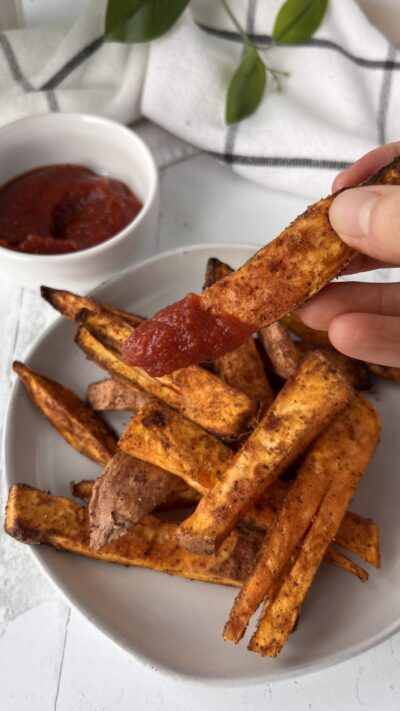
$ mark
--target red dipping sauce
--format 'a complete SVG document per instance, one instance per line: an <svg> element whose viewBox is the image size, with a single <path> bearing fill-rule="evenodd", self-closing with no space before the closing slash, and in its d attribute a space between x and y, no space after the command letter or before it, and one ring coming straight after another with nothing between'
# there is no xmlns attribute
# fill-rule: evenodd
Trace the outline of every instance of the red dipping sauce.
<svg viewBox="0 0 400 711"><path fill-rule="evenodd" d="M253 329L232 316L214 315L202 308L199 296L190 292L184 299L160 310L150 319L137 326L123 346L123 358L126 363L143 367L150 375L158 377L184 367L207 360L214 359L236 348L248 338Z"/></svg>
<svg viewBox="0 0 400 711"><path fill-rule="evenodd" d="M141 210L142 204L130 188L120 181L100 175L85 167L67 164L40 167L18 176L0 188L0 246L16 251L37 254L58 254L79 251L103 242L122 230Z"/></svg>

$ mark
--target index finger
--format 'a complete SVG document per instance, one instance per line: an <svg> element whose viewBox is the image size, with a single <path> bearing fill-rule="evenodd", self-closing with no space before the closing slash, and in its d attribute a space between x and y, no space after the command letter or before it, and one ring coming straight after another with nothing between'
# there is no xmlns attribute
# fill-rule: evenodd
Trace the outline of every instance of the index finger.
<svg viewBox="0 0 400 711"><path fill-rule="evenodd" d="M334 192L343 188L358 184L365 179L391 161L396 157L400 155L400 140L372 150L365 155L339 174L335 179L332 185L332 189Z"/></svg>

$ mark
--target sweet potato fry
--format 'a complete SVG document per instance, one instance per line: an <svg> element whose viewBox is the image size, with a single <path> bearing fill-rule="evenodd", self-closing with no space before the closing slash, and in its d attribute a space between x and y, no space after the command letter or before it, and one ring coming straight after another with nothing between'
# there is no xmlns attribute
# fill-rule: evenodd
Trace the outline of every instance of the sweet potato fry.
<svg viewBox="0 0 400 711"><path fill-rule="evenodd" d="M121 451L165 469L184 479L192 487L202 494L211 488L221 477L224 470L233 457L233 453L231 449L194 423L188 420L173 410L160 403L147 405L141 412L134 417L121 437L118 445Z"/></svg>
<svg viewBox="0 0 400 711"><path fill-rule="evenodd" d="M77 482L73 481L70 482L71 495L82 500L88 502L91 496L95 480L91 479L85 479Z"/></svg>
<svg viewBox="0 0 400 711"><path fill-rule="evenodd" d="M346 459L342 463L340 474L331 480L315 518L303 541L296 561L275 598L262 615L257 627L248 648L265 656L277 656L291 631L321 561L329 544L335 536L341 521L359 483L378 442L380 429L379 419L373 406L358 395L352 402L352 423L354 438L349 445Z"/></svg>
<svg viewBox="0 0 400 711"><path fill-rule="evenodd" d="M285 327L304 340L319 346L331 346L327 332L313 329L307 326L295 312L284 316L281 320Z"/></svg>
<svg viewBox="0 0 400 711"><path fill-rule="evenodd" d="M353 387L357 390L368 390L371 386L371 375L365 363L348 357L342 354L331 347L321 346L317 349L323 353L330 363L340 371L348 380ZM304 354L316 349L314 345L306 342L296 342L296 346L299 352Z"/></svg>
<svg viewBox="0 0 400 711"><path fill-rule="evenodd" d="M211 286L224 277L230 274L234 271L232 267L215 257L212 257L207 260L205 274L205 278L203 287L203 291Z"/></svg>
<svg viewBox="0 0 400 711"><path fill-rule="evenodd" d="M355 252L342 242L330 225L328 212L335 195L331 195L308 208L306 212L301 215L274 240L262 249L237 271L225 277L204 291L200 298L203 307L215 314L228 314L256 329L262 328L290 313L315 294L334 277L339 274L355 256ZM369 178L367 184L400 184L400 158L396 158L393 162Z"/></svg>
<svg viewBox="0 0 400 711"><path fill-rule="evenodd" d="M217 417L212 419L212 425L205 428L229 437L235 438L250 425L254 424L257 411L255 401L242 392L232 389L229 383L224 384L221 380L205 370L196 366L176 371L161 378L153 378L141 370L141 387L145 381L148 391L152 386L153 394L160 392L159 382L169 389L169 399L165 400L160 393L158 396L187 415L189 410L194 421L202 420L201 424L205 426L204 421L206 416L210 417L210 413L217 405L218 409ZM84 309L75 317L105 346L110 346L119 357L122 346L131 333L131 327L122 320L104 313L91 313ZM177 403L178 399L187 401L183 409ZM224 429L223 419L227 420L227 429ZM142 369L132 368L136 372ZM218 418L218 425L214 423Z"/></svg>
<svg viewBox="0 0 400 711"><path fill-rule="evenodd" d="M110 314L106 312L93 312L83 307L75 316L76 321L83 324L104 346L109 347L119 354L121 351L123 343L132 333L133 327L122 318L114 314Z"/></svg>
<svg viewBox="0 0 400 711"><path fill-rule="evenodd" d="M216 556L201 556L188 553L179 547L175 537L177 524L148 516L139 523L127 534L98 551L89 547L89 526L87 509L67 498L54 496L24 484L16 484L10 489L6 513L5 529L8 534L20 541L30 544L48 543L58 549L73 552L91 558L124 565L143 567L206 582L223 584L238 587L246 576L262 539L262 533L248 530L234 531Z"/></svg>
<svg viewBox="0 0 400 711"><path fill-rule="evenodd" d="M274 395L266 375L260 356L253 338L251 338L233 351L229 352L217 359L213 363L213 370L224 382L262 404L264 408L269 406L273 400Z"/></svg>
<svg viewBox="0 0 400 711"><path fill-rule="evenodd" d="M251 336L247 341L236 349L214 360L213 365L213 370L224 382L236 389L247 394L251 398L262 403L265 408L270 405L274 396L266 375L265 370L254 340ZM207 263L204 289L233 271L228 265L215 258L210 258Z"/></svg>
<svg viewBox="0 0 400 711"><path fill-rule="evenodd" d="M133 326L139 325L144 320L142 317L99 302L92 298L80 296L69 291L51 288L46 286L41 286L41 295L54 309L58 311L68 319L75 320L77 315L83 308L95 313L106 313L123 319Z"/></svg>
<svg viewBox="0 0 400 711"><path fill-rule="evenodd" d="M13 368L23 381L34 403L42 413L65 440L75 449L97 463L105 465L117 450L116 439L112 431L99 415L95 412L74 393L53 380L37 373L19 361L14 361Z"/></svg>
<svg viewBox="0 0 400 711"><path fill-rule="evenodd" d="M198 366L194 366L176 371L170 375L159 378L153 378L140 368L126 365L117 353L103 345L87 328L80 326L75 339L78 345L88 357L126 386L143 390L152 396L166 403L206 429L226 438L236 438L255 424L257 416L257 407L254 401L225 384L219 378Z"/></svg>
<svg viewBox="0 0 400 711"><path fill-rule="evenodd" d="M299 364L301 357L297 349L297 345L291 339L284 325L278 321L260 330L260 339L273 367L275 373L285 380L291 376Z"/></svg>
<svg viewBox="0 0 400 711"><path fill-rule="evenodd" d="M345 555L339 551L331 544L327 549L324 556L324 562L327 562L347 572L351 573L357 577L363 582L367 582L369 577L368 572Z"/></svg>
<svg viewBox="0 0 400 711"><path fill-rule="evenodd" d="M318 509L326 491L331 482L340 477L349 452L355 461L363 460L363 454L361 450L365 445L363 434L363 417L369 416L368 410L364 414L355 398L346 409L339 413L325 430L316 439L301 465L296 478L291 485L286 498L272 526L268 531L253 569L236 598L224 630L224 639L237 643L242 637L252 616L266 595L270 594L272 586L280 576L291 557L298 548Z"/></svg>
<svg viewBox="0 0 400 711"><path fill-rule="evenodd" d="M107 411L111 410L137 412L152 400L151 396L144 392L139 390L135 391L133 387L127 388L121 383L113 379L107 379L98 382L92 383L88 386L86 397L87 401L94 410L101 411Z"/></svg>
<svg viewBox="0 0 400 711"><path fill-rule="evenodd" d="M281 322L294 333L306 341L321 346L327 346L330 353L338 354L339 359L344 358L351 363L355 364L363 370L356 376L362 380L357 382L368 383L368 378L365 374L365 369L371 373L376 377L389 380L393 382L400 383L400 368L378 365L379 364L364 363L361 361L355 361L337 352L331 345L326 331L320 331L307 327L296 314L292 314L284 316ZM366 389L371 386L366 384L362 386L358 385L356 389ZM302 350L306 351L306 345L296 343ZM338 366L340 368L338 359Z"/></svg>
<svg viewBox="0 0 400 711"><path fill-rule="evenodd" d="M233 451L211 435L169 408L159 404L147 406L132 420L119 441L120 449L130 455L164 468L180 477L202 495L211 489L222 476L223 472L231 461L234 455ZM267 504L261 504L249 511L245 521L261 530L265 530L274 518L274 509Z"/></svg>
<svg viewBox="0 0 400 711"><path fill-rule="evenodd" d="M396 383L400 383L400 368L394 367L385 366L371 363L366 363L367 367L373 375L379 378L391 381Z"/></svg>
<svg viewBox="0 0 400 711"><path fill-rule="evenodd" d="M90 534L90 544L92 548L98 549L129 531L135 523L139 522L144 516L152 512L160 503L164 502L175 484L176 477L165 470L118 451L109 461L94 484L89 504Z"/></svg>
<svg viewBox="0 0 400 711"><path fill-rule="evenodd" d="M194 489L188 486L184 480L174 475L171 475L174 481L173 485L166 497L164 501L160 502L154 509L154 511L168 511L180 508L191 507L197 504L200 498L200 494ZM78 482L71 482L71 492L73 496L82 500L88 502L91 496L95 482L94 480L82 480Z"/></svg>
<svg viewBox="0 0 400 711"><path fill-rule="evenodd" d="M348 510L344 516L334 540L336 544L359 555L363 560L377 568L380 568L380 552L379 529L377 524L373 520L359 515Z"/></svg>
<svg viewBox="0 0 400 711"><path fill-rule="evenodd" d="M178 531L179 541L183 547L194 552L213 553L254 502L303 451L329 422L351 399L354 391L343 377L331 367L327 360L319 353L310 353L302 361L294 376L288 380L258 426L237 454L221 479L201 500L194 514L182 523Z"/></svg>
<svg viewBox="0 0 400 711"><path fill-rule="evenodd" d="M347 510L335 539L336 544L358 555L364 560L376 567L380 567L379 528L373 520L363 517ZM273 525L276 515L282 505L284 499L288 492L288 482L277 480L260 498L253 508L246 513L246 522L259 530L265 531ZM192 507L198 504L200 497L199 492L192 488L180 477L174 475L174 485L164 501L159 503L154 510L159 512L179 508ZM71 482L71 493L75 497L89 502L94 484L94 480L83 480L79 482Z"/></svg>
<svg viewBox="0 0 400 711"><path fill-rule="evenodd" d="M283 322L277 322L260 331L260 337L274 370L281 378L286 379L291 375L303 355L317 349L315 344L302 341L293 342ZM364 363L350 358L338 352L331 346L319 346L318 348L334 367L338 369L348 380L353 387L358 390L368 389L371 385L371 378L368 369Z"/></svg>

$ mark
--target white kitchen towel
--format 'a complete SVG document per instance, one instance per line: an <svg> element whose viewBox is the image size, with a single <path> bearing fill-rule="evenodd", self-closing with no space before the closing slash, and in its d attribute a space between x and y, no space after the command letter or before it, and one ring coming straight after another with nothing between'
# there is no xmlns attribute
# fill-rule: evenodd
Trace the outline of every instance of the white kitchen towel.
<svg viewBox="0 0 400 711"><path fill-rule="evenodd" d="M276 47L266 53L270 65L290 73L280 94L270 86L258 111L240 124L227 127L224 122L224 107L227 84L244 51L240 38L220 4L214 0L194 0L172 31L150 45L125 45L103 42L102 35L106 0L94 0L71 29L29 28L0 33L0 125L29 114L50 111L82 111L105 115L129 124L143 116L192 145L229 164L240 175L272 188L313 197L326 193L335 174L374 146L399 138L398 111L400 104L400 55L382 34L371 25L354 0L331 0L327 14L317 34L303 45ZM261 44L268 41L281 0L230 0L231 7L252 38Z"/></svg>

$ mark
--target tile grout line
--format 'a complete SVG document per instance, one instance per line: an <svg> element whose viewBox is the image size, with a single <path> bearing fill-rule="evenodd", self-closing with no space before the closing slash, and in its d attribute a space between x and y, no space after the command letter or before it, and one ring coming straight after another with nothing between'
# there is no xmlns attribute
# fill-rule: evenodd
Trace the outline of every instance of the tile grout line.
<svg viewBox="0 0 400 711"><path fill-rule="evenodd" d="M60 688L61 680L62 673L64 660L66 645L68 634L69 625L71 613L71 608L68 608L68 612L66 621L65 630L64 642L62 652L60 665L59 674L56 692L54 704L54 711L56 711L57 707L58 700Z"/></svg>

